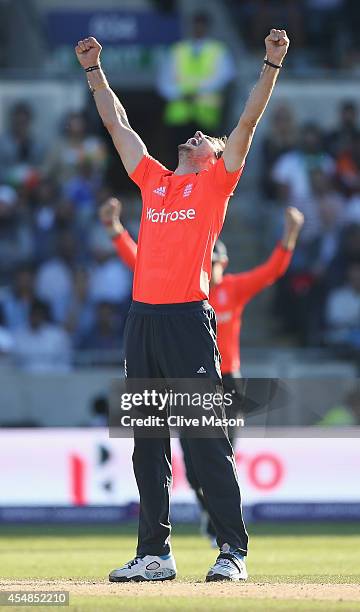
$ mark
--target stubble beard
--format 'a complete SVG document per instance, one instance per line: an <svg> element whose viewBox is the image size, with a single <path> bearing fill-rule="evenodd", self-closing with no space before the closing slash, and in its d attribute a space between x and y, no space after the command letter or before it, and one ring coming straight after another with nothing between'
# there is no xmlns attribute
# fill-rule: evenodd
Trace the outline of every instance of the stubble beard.
<svg viewBox="0 0 360 612"><path fill-rule="evenodd" d="M191 146L185 143L183 144L178 145L178 149L179 161L184 161L184 160L188 161L190 157L191 151L192 151Z"/></svg>

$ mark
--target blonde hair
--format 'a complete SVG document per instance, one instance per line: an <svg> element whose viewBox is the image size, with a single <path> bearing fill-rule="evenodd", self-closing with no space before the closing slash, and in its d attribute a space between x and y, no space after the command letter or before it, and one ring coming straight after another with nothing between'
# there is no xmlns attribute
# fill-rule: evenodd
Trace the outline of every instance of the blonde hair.
<svg viewBox="0 0 360 612"><path fill-rule="evenodd" d="M216 147L215 154L216 158L219 159L222 155L224 151L227 140L227 136L217 137L212 137L210 136L208 137L215 146Z"/></svg>

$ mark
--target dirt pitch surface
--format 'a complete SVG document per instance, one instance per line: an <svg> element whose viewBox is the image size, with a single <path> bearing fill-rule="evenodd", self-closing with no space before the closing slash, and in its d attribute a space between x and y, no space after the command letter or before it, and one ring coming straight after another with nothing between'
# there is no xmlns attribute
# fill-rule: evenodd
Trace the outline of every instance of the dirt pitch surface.
<svg viewBox="0 0 360 612"><path fill-rule="evenodd" d="M174 581L163 583L134 583L130 584L110 583L103 581L96 582L76 579L77 580L21 580L17 581L9 580L1 580L0 590L22 590L26 591L39 590L62 590L69 591L70 595L87 596L104 596L115 595L123 597L152 596L183 597L205 597L203 596L234 598L265 598L276 599L346 601L360 601L360 592L359 585L352 584L275 583L235 583L231 584L219 583L187 582Z"/></svg>

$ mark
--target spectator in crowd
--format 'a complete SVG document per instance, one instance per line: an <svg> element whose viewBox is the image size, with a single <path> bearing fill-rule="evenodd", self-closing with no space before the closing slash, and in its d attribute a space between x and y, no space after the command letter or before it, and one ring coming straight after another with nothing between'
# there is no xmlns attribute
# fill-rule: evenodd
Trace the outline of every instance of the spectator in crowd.
<svg viewBox="0 0 360 612"><path fill-rule="evenodd" d="M122 311L123 317L127 313L131 290L131 274L127 268L118 259L115 255L115 251L111 241L100 223L96 223L93 227L89 240L92 257L94 264L90 271L89 284L89 292L90 298L93 303L106 302L116 304L119 312Z"/></svg>
<svg viewBox="0 0 360 612"><path fill-rule="evenodd" d="M351 146L353 139L359 135L358 112L357 106L355 102L350 100L344 100L339 106L339 113L338 124L326 137L326 147L329 153L335 158L339 157L343 152L348 150Z"/></svg>
<svg viewBox="0 0 360 612"><path fill-rule="evenodd" d="M306 0L306 19L308 39L308 43L311 49L314 49L321 64L332 68L340 65L341 61L339 46L339 36L342 31L342 16L344 5L344 0Z"/></svg>
<svg viewBox="0 0 360 612"><path fill-rule="evenodd" d="M359 193L354 194L351 198L349 198L344 216L344 220L346 224L352 224L350 223L360 224L360 190Z"/></svg>
<svg viewBox="0 0 360 612"><path fill-rule="evenodd" d="M3 294L1 301L6 327L13 331L26 327L29 322L29 314L31 305L35 298L34 283L34 272L31 266L23 264L16 269L13 280L12 286L6 289Z"/></svg>
<svg viewBox="0 0 360 612"><path fill-rule="evenodd" d="M84 112L71 112L65 117L62 138L56 139L56 143L49 155L45 170L45 174L53 177L61 184L77 176L79 172L79 168L85 164L90 165L95 175L101 175L105 167L107 156L105 146L102 140L98 137L89 133L89 127Z"/></svg>
<svg viewBox="0 0 360 612"><path fill-rule="evenodd" d="M32 180L33 174L38 172L44 157L44 149L32 133L32 127L33 115L31 107L25 102L18 102L12 108L10 114L9 129L4 134L0 136L0 182L6 182L15 185L22 184L27 181Z"/></svg>
<svg viewBox="0 0 360 612"><path fill-rule="evenodd" d="M353 262L360 262L360 223L350 223L345 225L341 232L340 240L338 249L332 261L330 262L326 271L326 284L329 289L333 289L340 286L346 282L346 274L349 267Z"/></svg>
<svg viewBox="0 0 360 612"><path fill-rule="evenodd" d="M177 162L177 147L179 143L186 142L190 135L199 129L210 135L218 135L222 129L226 87L234 79L236 72L233 58L225 44L211 37L211 19L207 13L199 12L192 17L190 37L177 43L170 48L159 72L158 83L159 93L166 102L164 120L171 133L171 150L176 152L176 157L171 162L170 167L174 167Z"/></svg>
<svg viewBox="0 0 360 612"><path fill-rule="evenodd" d="M13 339L12 335L6 327L5 324L5 319L1 305L0 306L0 363L3 356L7 356L10 354L13 348Z"/></svg>
<svg viewBox="0 0 360 612"><path fill-rule="evenodd" d="M96 197L96 192L100 188L106 164L107 156L105 145L99 137L89 133L89 127L84 112L71 112L65 119L65 127L63 136L56 144L50 154L45 172L58 181L65 199L71 202L76 210L77 220L83 230L86 230L95 207Z"/></svg>
<svg viewBox="0 0 360 612"><path fill-rule="evenodd" d="M77 242L72 232L68 231L64 231L58 237L56 257L46 261L39 267L36 278L36 293L39 298L45 301L50 305L52 314L56 322L63 323L67 317L73 293L73 271L77 262Z"/></svg>
<svg viewBox="0 0 360 612"><path fill-rule="evenodd" d="M344 0L344 18L346 27L345 42L344 46L346 50L346 55L344 64L345 68L358 68L360 62L359 41L360 21L359 0Z"/></svg>
<svg viewBox="0 0 360 612"><path fill-rule="evenodd" d="M76 175L63 183L63 194L66 200L72 203L76 212L77 221L81 230L86 231L89 226L95 210L97 193L101 186L101 175L94 172L94 168L91 161L85 160L78 164L78 171Z"/></svg>
<svg viewBox="0 0 360 612"><path fill-rule="evenodd" d="M319 230L319 218L318 211L314 203L311 178L314 171L319 170L331 177L334 173L335 169L333 160L325 151L323 144L321 131L318 125L313 123L307 123L301 129L301 146L294 150L280 156L273 169L272 177L275 182L279 201L287 205L294 205L305 215L305 222L302 235L302 242L315 237Z"/></svg>
<svg viewBox="0 0 360 612"><path fill-rule="evenodd" d="M98 395L92 400L90 408L90 414L89 427L107 427L109 423L109 402L108 398L104 395Z"/></svg>
<svg viewBox="0 0 360 612"><path fill-rule="evenodd" d="M80 342L79 348L83 350L93 351L99 353L104 353L106 357L106 352L110 353L111 360L111 353L119 354L122 348L122 337L121 322L116 307L113 303L105 302L100 302L96 305L95 318L93 326ZM100 355L100 363L103 362ZM97 361L96 357L93 362ZM107 364L109 362L106 358Z"/></svg>
<svg viewBox="0 0 360 612"><path fill-rule="evenodd" d="M30 229L25 220L21 218L19 208L17 192L11 187L7 185L0 185L0 282L8 282L11 278L11 274L14 268L21 262L31 257L32 251L32 238Z"/></svg>
<svg viewBox="0 0 360 612"><path fill-rule="evenodd" d="M345 202L343 197L335 190L333 178L320 169L311 172L311 182L314 201L314 206L318 213L319 227L318 231L309 247L309 250L312 261L311 266L314 272L317 277L322 276L328 266L335 256L339 248L341 233L344 217Z"/></svg>
<svg viewBox="0 0 360 612"><path fill-rule="evenodd" d="M356 351L360 351L360 261L349 264L347 272L347 281L345 285L332 291L329 296L326 309L326 320L327 328L326 339L330 344L348 348Z"/></svg>
<svg viewBox="0 0 360 612"><path fill-rule="evenodd" d="M328 288L327 269L336 256L340 247L344 213L344 198L335 190L333 179L319 167L309 172L311 200L311 204L316 216L316 225L311 236L305 241L300 239L298 247L295 252L293 260L288 273L282 281L277 285L275 307L277 313L281 318L286 330L295 335L302 344L310 344L319 345L322 341L322 334L324 323L324 309Z"/></svg>
<svg viewBox="0 0 360 612"><path fill-rule="evenodd" d="M72 202L64 197L60 197L56 204L55 215L56 232L60 233L63 231L69 231L75 234L80 234L78 226L77 219L76 210ZM84 246L80 240L78 245L80 250ZM80 238L80 235L77 237Z"/></svg>
<svg viewBox="0 0 360 612"><path fill-rule="evenodd" d="M257 49L259 45L259 41L265 37L269 28L269 24L276 23L281 25L278 26L292 33L292 45L294 44L297 51L304 45L304 19L302 2L297 0L243 0L239 3L232 0L227 0L228 7L233 16L233 21L240 29L241 37L251 49Z"/></svg>
<svg viewBox="0 0 360 612"><path fill-rule="evenodd" d="M20 368L29 372L65 372L69 370L71 366L71 343L68 334L59 326L51 323L49 306L44 302L40 300L35 300L31 307L28 326L15 332L14 337L14 357L16 365Z"/></svg>
<svg viewBox="0 0 360 612"><path fill-rule="evenodd" d="M75 347L78 346L82 338L87 335L94 323L95 309L94 303L90 300L89 291L89 275L88 271L85 267L81 266L75 269L73 277L73 290L65 324L66 329L71 333Z"/></svg>
<svg viewBox="0 0 360 612"><path fill-rule="evenodd" d="M56 210L59 196L57 187L55 182L48 178L43 178L39 183L34 191L32 201L32 229L34 245L34 252L35 262L40 263L55 256L54 249L56 238Z"/></svg>
<svg viewBox="0 0 360 612"><path fill-rule="evenodd" d="M344 194L349 197L355 194L360 194L360 133L356 132L351 139L348 147L339 153L336 162L336 171L340 186Z"/></svg>
<svg viewBox="0 0 360 612"><path fill-rule="evenodd" d="M276 191L272 175L274 165L281 156L295 149L297 145L298 133L295 118L290 106L283 104L279 104L275 109L271 115L269 128L263 140L262 147L262 187L263 195L268 199L275 199L276 195Z"/></svg>
<svg viewBox="0 0 360 612"><path fill-rule="evenodd" d="M360 389L358 385L348 393L346 395L342 402L330 408L321 420L317 424L318 426L325 427L331 426L336 427L345 427L360 426Z"/></svg>

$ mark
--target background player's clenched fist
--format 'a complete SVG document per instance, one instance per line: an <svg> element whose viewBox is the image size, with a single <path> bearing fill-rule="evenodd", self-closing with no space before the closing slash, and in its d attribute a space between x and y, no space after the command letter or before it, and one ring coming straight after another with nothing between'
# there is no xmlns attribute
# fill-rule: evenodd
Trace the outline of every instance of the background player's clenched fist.
<svg viewBox="0 0 360 612"><path fill-rule="evenodd" d="M282 243L285 248L292 251L295 247L299 234L304 223L304 216L301 211L294 207L287 207L285 213L285 219L284 232L282 240Z"/></svg>
<svg viewBox="0 0 360 612"><path fill-rule="evenodd" d="M85 69L98 64L102 47L98 41L94 37L90 37L79 41L75 49L76 54L81 66Z"/></svg>
<svg viewBox="0 0 360 612"><path fill-rule="evenodd" d="M120 222L120 217L122 209L122 205L121 201L114 197L112 197L105 201L102 205L99 210L99 217L103 225L109 230L120 233L123 228L122 224Z"/></svg>
<svg viewBox="0 0 360 612"><path fill-rule="evenodd" d="M100 206L99 210L99 214L100 220L103 225L108 226L115 227L117 223L119 223L122 207L121 201L116 198L110 198Z"/></svg>
<svg viewBox="0 0 360 612"><path fill-rule="evenodd" d="M304 223L304 216L301 211L294 207L287 207L285 213L285 221L289 230L297 229L299 232L302 227Z"/></svg>
<svg viewBox="0 0 360 612"><path fill-rule="evenodd" d="M266 53L267 59L271 62L277 65L281 65L284 58L287 52L290 43L285 30L272 29L269 35L265 38Z"/></svg>

